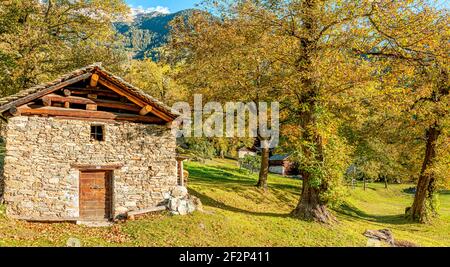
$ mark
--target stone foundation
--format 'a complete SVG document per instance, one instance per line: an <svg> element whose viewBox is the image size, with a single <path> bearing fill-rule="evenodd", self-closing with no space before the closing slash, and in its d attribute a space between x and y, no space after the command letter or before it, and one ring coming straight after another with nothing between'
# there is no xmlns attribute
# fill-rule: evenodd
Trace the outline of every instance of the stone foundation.
<svg viewBox="0 0 450 267"><path fill-rule="evenodd" d="M32 117L19 116L10 119L5 133L6 151L4 170L4 199L7 205L7 214L11 217L30 220L77 220L79 216L79 170L77 166L84 165L100 166L111 165L122 166L113 171L113 215L116 217L129 211L135 211L155 206L164 201L164 193L169 192L177 183L177 174L175 154L176 142L168 126L149 125L126 122L95 122L54 118ZM90 125L104 125L105 141L90 141Z"/></svg>

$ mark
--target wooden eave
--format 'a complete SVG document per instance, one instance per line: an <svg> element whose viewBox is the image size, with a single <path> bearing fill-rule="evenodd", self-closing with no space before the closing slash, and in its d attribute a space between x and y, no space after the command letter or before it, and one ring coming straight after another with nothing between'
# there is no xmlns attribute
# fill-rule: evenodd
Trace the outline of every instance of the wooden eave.
<svg viewBox="0 0 450 267"><path fill-rule="evenodd" d="M159 117L167 122L173 121L174 118L166 114L160 110L154 107L150 104L144 100L143 100L139 97L136 96L131 92L116 85L112 82L109 81L105 78L100 76L99 81L98 79L99 84L100 84L110 89L120 95L125 97L134 103L143 108L145 108L148 106L152 106L152 108L150 112Z"/></svg>
<svg viewBox="0 0 450 267"><path fill-rule="evenodd" d="M116 77L96 66L94 67L88 67L65 79L57 81L46 86L44 85L29 89L9 97L0 100L7 103L0 105L0 112L2 120L11 116L25 115L28 116L48 116L62 118L76 118L92 120L109 120L128 121L144 123L161 124L166 124L172 122L177 116L161 103ZM86 69L85 73L81 72ZM79 106L85 107L84 109Z"/></svg>
<svg viewBox="0 0 450 267"><path fill-rule="evenodd" d="M111 120L124 121L139 122L157 124L163 124L166 122L158 117L152 116L145 116L130 114L119 113L100 111L86 110L65 108L55 107L36 107L24 105L17 109L21 115L26 115L30 116L34 115L50 117L57 117L61 118L65 117L76 118L92 119Z"/></svg>
<svg viewBox="0 0 450 267"><path fill-rule="evenodd" d="M89 78L92 74L93 73L87 73L82 75L81 75L57 84L41 90L37 92L18 99L11 102L0 107L0 112L2 113L12 108L15 108L21 106L30 102L43 96L54 92L67 86L75 83Z"/></svg>

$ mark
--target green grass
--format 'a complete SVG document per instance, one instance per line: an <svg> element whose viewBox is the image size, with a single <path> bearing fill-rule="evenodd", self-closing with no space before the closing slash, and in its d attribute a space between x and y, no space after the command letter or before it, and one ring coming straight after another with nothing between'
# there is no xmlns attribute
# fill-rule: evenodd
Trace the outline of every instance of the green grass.
<svg viewBox="0 0 450 267"><path fill-rule="evenodd" d="M31 223L7 219L4 215L4 207L0 208L0 246L64 246L70 237L79 238L83 246L366 246L367 240L362 234L365 230L388 228L392 230L396 239L408 240L423 246L450 246L450 192L444 192L440 197L441 217L429 225L411 223L403 218L404 209L412 202L412 195L402 191L412 185L390 185L386 190L382 184L369 184L365 192L360 186L355 189L350 189L344 205L333 211L340 222L331 226L298 220L288 215L299 199L301 181L274 175L269 176L269 191L265 193L254 187L257 177L256 173L251 175L239 170L235 161L217 159L203 164L192 162L185 164L190 173L189 192L201 198L205 211L186 216L172 216L165 212L146 216L107 228L88 228L71 224L55 223L51 224Z"/></svg>

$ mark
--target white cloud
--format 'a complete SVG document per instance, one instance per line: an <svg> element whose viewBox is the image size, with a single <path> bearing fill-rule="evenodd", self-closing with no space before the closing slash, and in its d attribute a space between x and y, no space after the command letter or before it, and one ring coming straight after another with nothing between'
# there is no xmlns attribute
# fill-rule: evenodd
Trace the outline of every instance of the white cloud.
<svg viewBox="0 0 450 267"><path fill-rule="evenodd" d="M139 14L145 14L155 12L161 13L163 14L167 14L171 13L168 7L159 6L153 7L144 8L143 6L138 6L136 7L130 6L131 12L132 15L135 16Z"/></svg>

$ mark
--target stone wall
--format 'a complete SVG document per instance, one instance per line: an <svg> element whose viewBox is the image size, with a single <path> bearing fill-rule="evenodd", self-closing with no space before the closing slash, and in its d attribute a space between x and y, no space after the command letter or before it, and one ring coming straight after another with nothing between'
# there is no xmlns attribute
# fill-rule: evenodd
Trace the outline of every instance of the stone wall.
<svg viewBox="0 0 450 267"><path fill-rule="evenodd" d="M0 162L0 204L3 204L4 186L3 171L3 166ZM0 155L1 158L2 156L3 155ZM1 160L3 159L0 159L0 161Z"/></svg>
<svg viewBox="0 0 450 267"><path fill-rule="evenodd" d="M6 131L6 153L4 170L5 188L4 198L7 205L7 212L9 216L22 219L63 220L79 218L79 171L75 165L93 165L98 166L116 164L122 166L113 172L113 213L115 217L128 211L135 211L155 206L164 200L163 194L177 184L176 161L175 157L176 141L167 126L149 125L125 122L94 122L53 118L19 116L10 119ZM104 125L105 133L105 141L90 141L90 125Z"/></svg>
<svg viewBox="0 0 450 267"><path fill-rule="evenodd" d="M6 127L6 124L2 121L0 121L0 204L4 203L3 202L3 192L4 186L3 171L4 153L5 146L4 139Z"/></svg>
<svg viewBox="0 0 450 267"><path fill-rule="evenodd" d="M4 185L3 170L3 166L4 165L0 164L0 204L3 204L4 189ZM0 157L2 156L1 154Z"/></svg>

